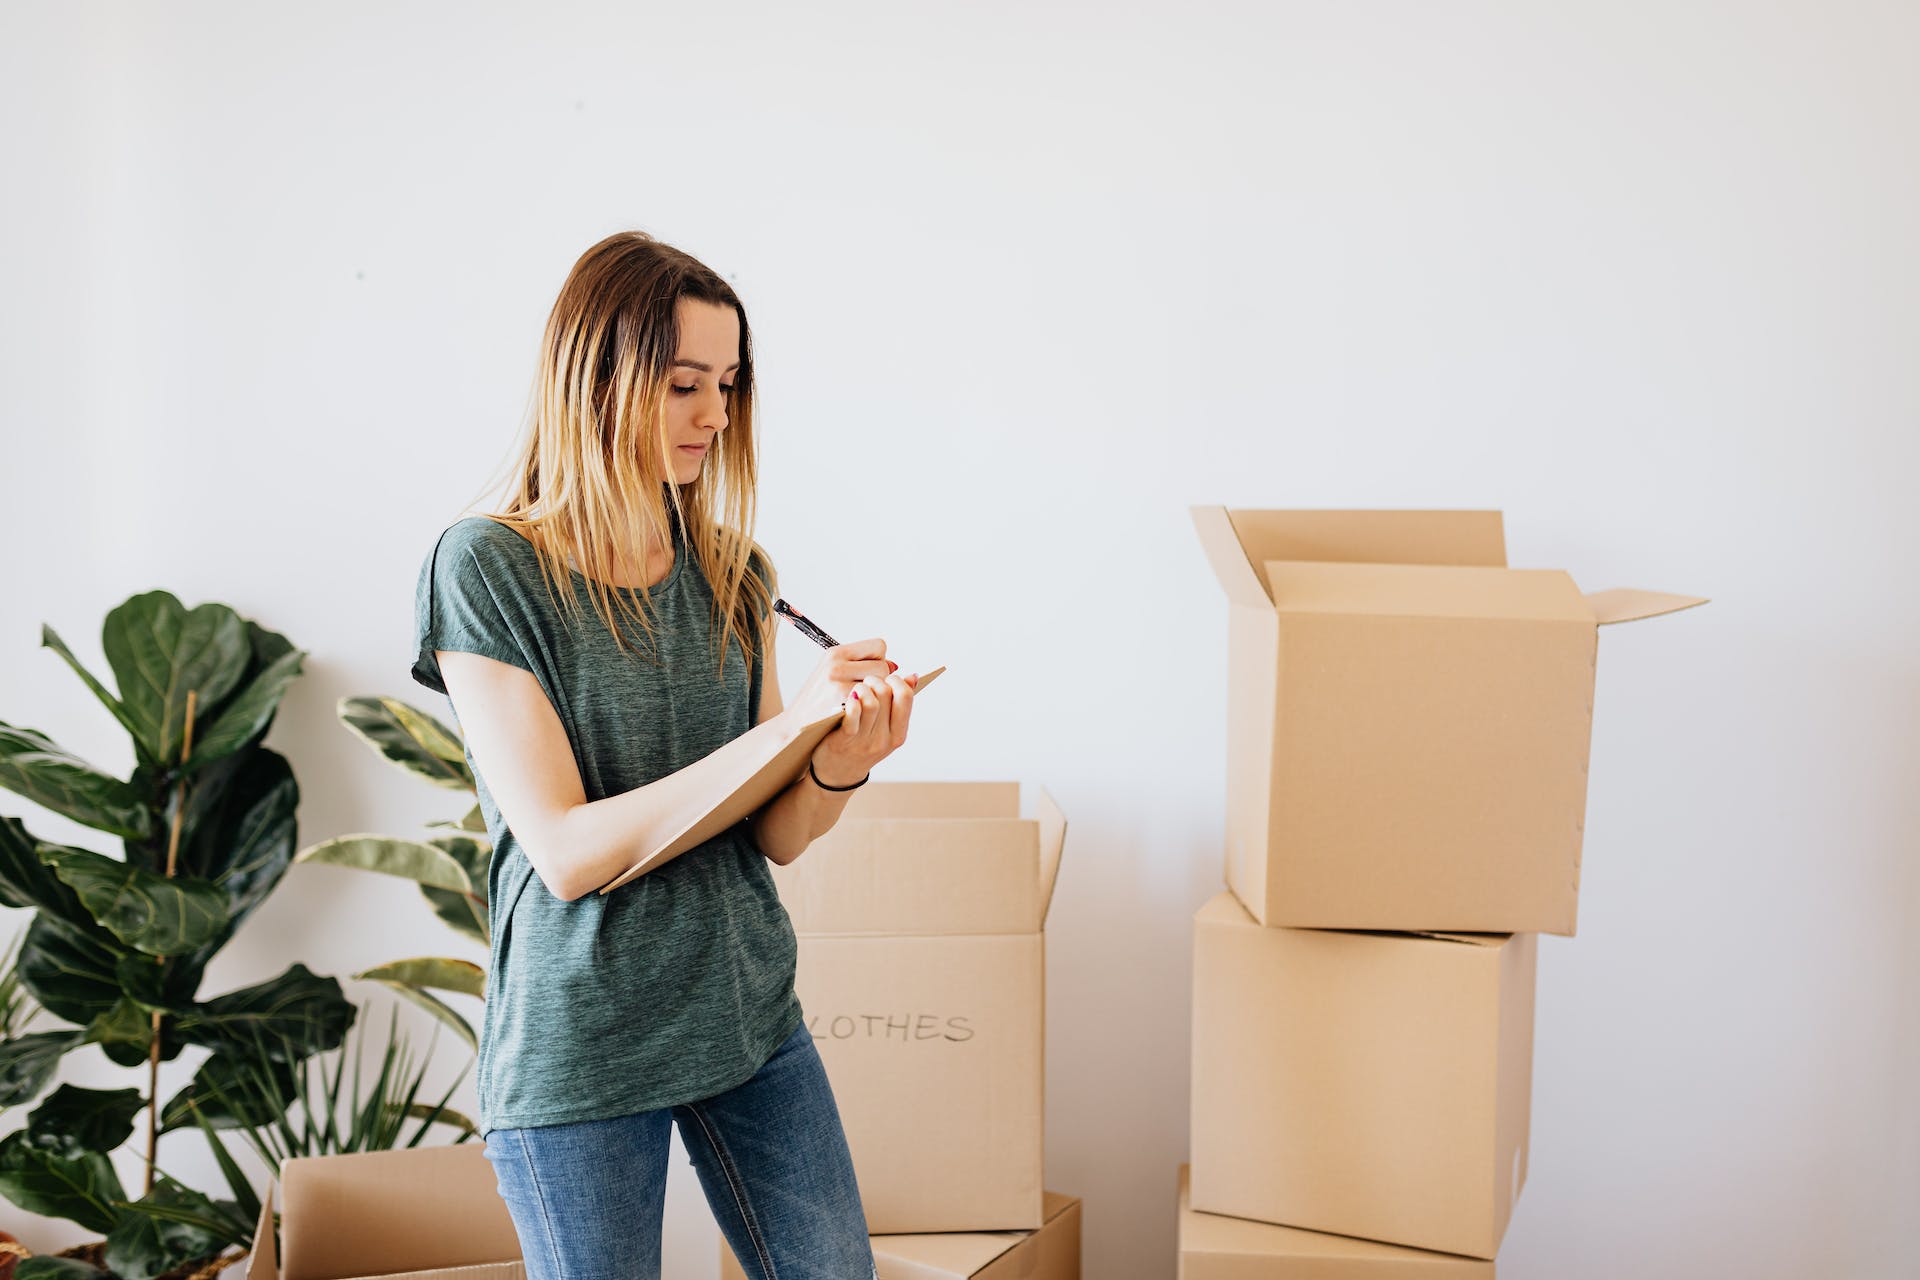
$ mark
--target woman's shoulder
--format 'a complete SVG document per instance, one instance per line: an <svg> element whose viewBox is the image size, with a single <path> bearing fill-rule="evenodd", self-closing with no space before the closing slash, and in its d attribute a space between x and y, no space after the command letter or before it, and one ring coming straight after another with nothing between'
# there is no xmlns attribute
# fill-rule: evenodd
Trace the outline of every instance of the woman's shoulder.
<svg viewBox="0 0 1920 1280"><path fill-rule="evenodd" d="M443 529L437 545L442 552L475 552L483 562L508 557L524 558L535 553L533 545L526 536L507 524L487 515L468 515L458 519Z"/></svg>

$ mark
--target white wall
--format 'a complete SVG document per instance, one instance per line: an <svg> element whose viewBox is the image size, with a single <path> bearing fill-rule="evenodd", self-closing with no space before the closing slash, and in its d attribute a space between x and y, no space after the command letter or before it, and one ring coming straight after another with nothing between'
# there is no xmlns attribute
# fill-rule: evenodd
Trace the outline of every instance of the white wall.
<svg viewBox="0 0 1920 1280"><path fill-rule="evenodd" d="M131 765L124 738L38 638L49 623L97 670L104 612L137 590L228 602L311 651L271 740L296 763L304 844L347 830L408 831L453 809L378 762L333 720L342 695L432 698L406 677L413 575L430 541L498 462L518 423L541 321L572 258L608 231L641 226L704 257L738 285L758 333L765 417L763 525L790 594L844 635L882 634L905 663L954 668L889 776L1043 780L1073 823L1050 933L1048 1183L1086 1198L1087 1276L1136 1280L1173 1274L1173 1169L1185 1155L1191 910L1220 883L1226 608L1187 523L1186 504L1502 507L1514 565L1568 568L1585 588L1627 584L1711 595L1711 606L1602 635L1579 936L1541 946L1531 1174L1500 1260L1503 1278L1911 1275L1920 1154L1916 1139L1916 605L1911 494L1920 369L1920 11L1907 4L1410 3L539 6L10 4L1 10L0 391L10 539L0 562L0 714L113 769ZM402 884L302 866L213 968L209 993L265 977L297 958L326 973L458 945ZM712 1275L712 1230L690 1170L676 1155L669 1275ZM0 802L46 838L103 844L8 794ZM16 1229L38 1249L81 1239L72 1225L26 1218ZM161 1163L210 1185L204 1154L183 1137ZM782 644L790 689L813 659Z"/></svg>

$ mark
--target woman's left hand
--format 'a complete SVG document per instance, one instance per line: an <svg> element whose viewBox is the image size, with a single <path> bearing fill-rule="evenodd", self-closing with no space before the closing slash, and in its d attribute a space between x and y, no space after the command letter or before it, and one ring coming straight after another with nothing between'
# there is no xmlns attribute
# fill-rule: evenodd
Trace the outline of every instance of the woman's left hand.
<svg viewBox="0 0 1920 1280"><path fill-rule="evenodd" d="M850 689L842 722L823 739L812 755L814 772L822 782L832 787L853 786L865 778L873 767L905 743L918 676L894 673L885 677L869 676Z"/></svg>

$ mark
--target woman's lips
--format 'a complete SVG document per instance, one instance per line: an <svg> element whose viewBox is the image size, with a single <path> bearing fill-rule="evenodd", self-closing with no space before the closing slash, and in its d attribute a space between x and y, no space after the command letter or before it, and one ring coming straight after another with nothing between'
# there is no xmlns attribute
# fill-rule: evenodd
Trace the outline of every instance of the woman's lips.
<svg viewBox="0 0 1920 1280"><path fill-rule="evenodd" d="M682 445L677 447L683 451L689 452L698 455L703 455L707 448L705 445Z"/></svg>

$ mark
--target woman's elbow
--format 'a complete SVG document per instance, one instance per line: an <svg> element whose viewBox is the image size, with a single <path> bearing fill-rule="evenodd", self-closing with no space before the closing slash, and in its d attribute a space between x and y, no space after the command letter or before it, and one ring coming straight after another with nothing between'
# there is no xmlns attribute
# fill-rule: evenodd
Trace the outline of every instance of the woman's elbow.
<svg viewBox="0 0 1920 1280"><path fill-rule="evenodd" d="M748 842L772 863L783 866L791 864L804 852L805 844L794 845L790 842L784 843L771 831L758 814L748 825Z"/></svg>

